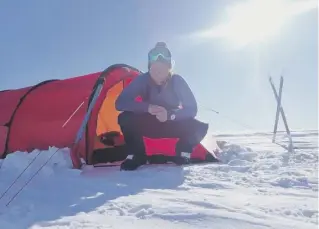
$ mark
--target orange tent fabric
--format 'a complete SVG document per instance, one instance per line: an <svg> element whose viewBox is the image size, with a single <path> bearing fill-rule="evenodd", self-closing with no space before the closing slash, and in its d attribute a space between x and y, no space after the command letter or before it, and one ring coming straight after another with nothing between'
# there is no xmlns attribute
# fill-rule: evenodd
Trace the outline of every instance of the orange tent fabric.
<svg viewBox="0 0 319 229"><path fill-rule="evenodd" d="M115 130L120 131L117 121L118 110L116 111L114 102L122 89L141 73L137 68L124 64L116 64L111 66L104 71L71 78L63 80L53 80L45 81L33 86L14 90L0 91L0 158L5 158L7 154L17 151L25 151L29 152L35 149L45 150L52 146L60 148L68 147L71 148L71 157L75 168L81 168L81 158L88 164L92 164L92 154L94 149L98 147L96 143L96 136L102 133ZM168 155L174 154L174 146L177 139L149 139L145 138L145 143L148 156L154 154L161 152ZM93 107L81 139L75 146L74 142L77 134L87 114L90 103ZM207 150L200 145L194 149L192 157L201 158L204 160ZM94 104L93 103L93 96L96 94L99 84L102 88Z"/></svg>

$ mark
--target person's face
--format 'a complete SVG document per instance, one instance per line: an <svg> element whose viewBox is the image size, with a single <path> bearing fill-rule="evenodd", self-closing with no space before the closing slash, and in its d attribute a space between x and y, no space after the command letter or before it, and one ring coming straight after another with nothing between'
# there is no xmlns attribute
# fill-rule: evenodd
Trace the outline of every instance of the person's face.
<svg viewBox="0 0 319 229"><path fill-rule="evenodd" d="M169 76L170 71L170 67L167 63L163 63L158 61L156 61L152 63L150 67L150 74L152 78L157 84L161 84L166 81Z"/></svg>

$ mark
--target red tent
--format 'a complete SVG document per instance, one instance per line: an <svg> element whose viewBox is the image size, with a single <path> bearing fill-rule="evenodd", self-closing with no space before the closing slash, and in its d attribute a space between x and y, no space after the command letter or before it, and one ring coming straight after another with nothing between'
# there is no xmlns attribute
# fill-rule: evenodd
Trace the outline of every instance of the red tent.
<svg viewBox="0 0 319 229"><path fill-rule="evenodd" d="M45 81L33 86L15 90L0 91L0 158L5 158L7 154L17 151L25 151L29 152L35 149L45 150L52 146L60 148L68 147L71 148L71 157L75 168L81 168L81 160L88 164L92 164L92 154L93 150L101 147L101 143L96 140L98 135L112 131L120 131L117 121L117 117L119 113L115 108L115 100L123 88L135 77L141 73L138 69L124 64L117 64L111 66L104 71L67 79L63 80L51 80ZM160 152L166 155L170 155L174 154L174 150L177 139L144 139L148 156ZM204 160L207 150L200 145L193 150L192 157Z"/></svg>

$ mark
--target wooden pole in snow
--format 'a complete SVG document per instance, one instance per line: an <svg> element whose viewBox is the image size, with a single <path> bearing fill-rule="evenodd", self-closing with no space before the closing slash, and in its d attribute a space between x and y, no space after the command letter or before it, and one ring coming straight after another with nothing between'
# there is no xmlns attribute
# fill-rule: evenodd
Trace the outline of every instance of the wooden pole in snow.
<svg viewBox="0 0 319 229"><path fill-rule="evenodd" d="M278 95L275 87L271 77L269 77L269 81L271 85L272 89L274 93L275 98L277 102L277 107L276 118L275 122L274 131L273 142L275 142L275 137L276 135L279 118L279 111L281 115L285 126L286 132L288 136L289 140L289 145L288 149L289 151L293 151L294 148L293 145L290 129L289 129L287 121L283 108L281 104L282 91L283 85L283 76L281 76L280 81L279 95Z"/></svg>
<svg viewBox="0 0 319 229"><path fill-rule="evenodd" d="M275 121L273 133L273 137L272 142L274 143L275 141L277 130L279 119L280 110L281 104L282 91L283 85L283 77L281 77L280 81L279 94L278 98L276 114L275 119ZM269 81L270 80L271 85L273 85L272 79L270 77Z"/></svg>

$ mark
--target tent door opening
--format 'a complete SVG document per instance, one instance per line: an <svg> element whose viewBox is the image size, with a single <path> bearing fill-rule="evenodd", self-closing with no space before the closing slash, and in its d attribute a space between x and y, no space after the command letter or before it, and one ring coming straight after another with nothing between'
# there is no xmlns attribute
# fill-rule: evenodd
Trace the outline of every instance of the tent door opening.
<svg viewBox="0 0 319 229"><path fill-rule="evenodd" d="M122 161L127 157L127 153L120 127L118 124L118 115L121 113L115 109L115 102L117 98L120 94L123 89L123 80L109 89L100 109L97 120L96 134L94 137L94 148L92 156L92 160L93 164L104 163L111 163L115 162Z"/></svg>

